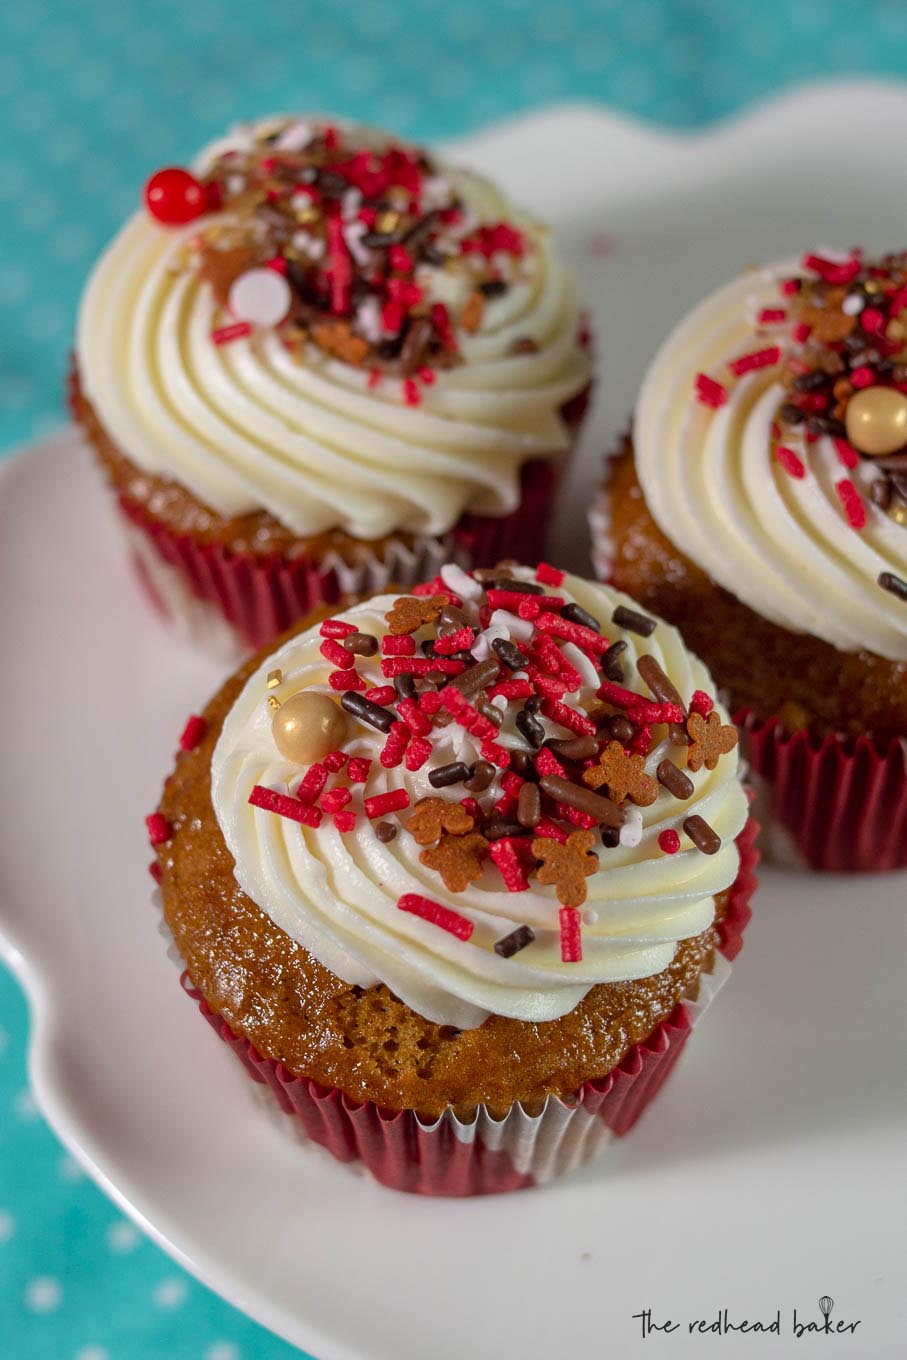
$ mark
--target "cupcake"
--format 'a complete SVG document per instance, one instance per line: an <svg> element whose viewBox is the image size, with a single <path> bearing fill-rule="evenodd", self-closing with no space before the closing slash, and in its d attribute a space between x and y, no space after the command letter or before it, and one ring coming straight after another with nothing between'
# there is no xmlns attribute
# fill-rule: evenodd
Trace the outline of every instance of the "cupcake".
<svg viewBox="0 0 907 1360"><path fill-rule="evenodd" d="M664 342L644 380L631 433L610 463L605 487L592 519L597 572L678 626L689 646L704 658L742 728L751 769L764 781L772 819L785 850L818 869L869 871L907 866L907 311L907 254L870 259L857 250L843 256L828 252L749 271L705 300Z"/></svg>
<svg viewBox="0 0 907 1360"><path fill-rule="evenodd" d="M590 1156L609 1135L626 1133L661 1086L696 1021L726 978L748 917L755 856L747 797L739 778L737 741L704 664L688 652L676 630L639 612L624 595L541 565L467 573L451 564L409 596L390 592L305 623L247 663L186 726L176 766L148 823L163 914L186 970L184 985L218 1033L314 1139L343 1161L359 1160L389 1186L425 1194L463 1195L519 1188L568 1170Z"/></svg>
<svg viewBox="0 0 907 1360"><path fill-rule="evenodd" d="M157 606L191 632L234 650L259 647L317 605L429 577L448 559L479 566L511 555L537 562L543 548L558 470L573 444L588 396L590 372L576 294L547 229L516 208L491 183L369 129L282 117L239 128L201 154L193 173L173 167L156 172L146 184L143 208L129 221L95 267L81 303L70 401L113 490L139 572Z"/></svg>

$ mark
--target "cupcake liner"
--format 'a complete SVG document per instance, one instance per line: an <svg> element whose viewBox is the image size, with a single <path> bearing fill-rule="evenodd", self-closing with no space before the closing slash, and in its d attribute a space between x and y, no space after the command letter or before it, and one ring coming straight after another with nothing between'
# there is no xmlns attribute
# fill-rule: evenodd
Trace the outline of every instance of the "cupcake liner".
<svg viewBox="0 0 907 1360"><path fill-rule="evenodd" d="M221 1017L212 1011L185 972L182 977L183 987L220 1038L231 1048L255 1082L269 1087L280 1109L296 1119L308 1137L343 1162L361 1162L382 1185L424 1195L459 1197L508 1191L544 1183L590 1160L611 1137L623 1136L633 1127L672 1071L690 1034L727 979L751 914L750 899L755 886L757 824L751 818L738 838L740 866L719 931L719 943L710 969L699 975L695 994L685 999L605 1077L587 1082L570 1098L548 1097L540 1109L533 1112L516 1103L501 1119L480 1105L470 1119L461 1119L450 1109L434 1120L425 1120L411 1110L388 1112L373 1102L354 1101L341 1091L292 1074L281 1064L260 1055L248 1040L235 1034Z"/></svg>
<svg viewBox="0 0 907 1360"><path fill-rule="evenodd" d="M187 638L223 659L235 658L266 644L311 610L322 605L334 605L344 598L379 592L391 583L404 588L433 577L443 563L453 560L465 567L486 566L508 557L531 563L538 561L547 530L560 468L538 460L523 469L521 505L510 515L498 518L468 514L444 537L423 536L409 543L393 538L386 541L380 556L366 545L358 545L352 562L333 552L319 561L301 555L291 560L236 553L218 544L201 544L189 535L179 535L147 516L142 507L121 496L118 503L129 552L142 585L153 606Z"/></svg>
<svg viewBox="0 0 907 1360"><path fill-rule="evenodd" d="M734 715L742 736L743 749L754 776L761 780L769 820L767 826L769 845L778 845L778 830L798 859L813 869L832 872L883 872L907 867L907 738L895 738L884 751L868 736L849 741L834 735L819 739L804 731L786 736L777 717L763 722L746 709ZM785 858L782 852L773 854L773 858Z"/></svg>

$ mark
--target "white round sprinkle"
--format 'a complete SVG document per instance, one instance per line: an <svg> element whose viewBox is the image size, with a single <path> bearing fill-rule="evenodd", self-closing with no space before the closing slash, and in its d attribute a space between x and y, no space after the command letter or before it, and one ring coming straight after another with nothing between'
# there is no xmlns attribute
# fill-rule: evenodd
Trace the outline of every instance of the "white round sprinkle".
<svg viewBox="0 0 907 1360"><path fill-rule="evenodd" d="M30 1311L40 1314L47 1314L54 1311L59 1307L62 1297L62 1288L58 1280L48 1276L33 1278L26 1287L25 1296L25 1304Z"/></svg>
<svg viewBox="0 0 907 1360"><path fill-rule="evenodd" d="M599 918L599 913L593 909L588 909L583 912L582 919L584 923L589 926L592 926L596 924Z"/></svg>
<svg viewBox="0 0 907 1360"><path fill-rule="evenodd" d="M440 574L443 581L449 588L464 599L478 599L482 593L482 586L455 563L447 563L441 567Z"/></svg>
<svg viewBox="0 0 907 1360"><path fill-rule="evenodd" d="M235 280L230 289L228 300L230 310L237 319L265 327L277 326L286 317L291 301L290 287L283 275L275 270L264 267L246 271Z"/></svg>
<svg viewBox="0 0 907 1360"><path fill-rule="evenodd" d="M841 305L842 312L847 315L856 315L862 311L867 300L859 294L851 294L846 296Z"/></svg>

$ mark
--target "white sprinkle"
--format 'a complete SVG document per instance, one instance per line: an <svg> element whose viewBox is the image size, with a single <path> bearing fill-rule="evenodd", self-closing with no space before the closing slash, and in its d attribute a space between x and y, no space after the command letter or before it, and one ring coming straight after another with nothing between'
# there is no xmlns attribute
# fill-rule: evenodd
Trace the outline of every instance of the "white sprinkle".
<svg viewBox="0 0 907 1360"><path fill-rule="evenodd" d="M856 315L862 311L866 303L866 299L859 294L855 293L846 296L841 305L842 312L847 315Z"/></svg>
<svg viewBox="0 0 907 1360"><path fill-rule="evenodd" d="M595 925L598 921L599 917L599 913L593 909L588 909L583 912L582 917L584 924L591 926Z"/></svg>
<svg viewBox="0 0 907 1360"><path fill-rule="evenodd" d="M352 186L343 193L341 200L341 211L343 219L349 222L356 217L362 202L362 192L357 188ZM360 224L365 228L365 223Z"/></svg>
<svg viewBox="0 0 907 1360"><path fill-rule="evenodd" d="M499 695L490 701L492 706L496 707L503 713L506 709L509 701L505 695Z"/></svg>
<svg viewBox="0 0 907 1360"><path fill-rule="evenodd" d="M311 259L318 262L325 254L325 245L324 241L301 229L292 234L291 242L295 249L307 255Z"/></svg>
<svg viewBox="0 0 907 1360"><path fill-rule="evenodd" d="M574 643L568 641L562 644L562 652L566 658L582 676L583 685L596 689L601 685L601 679L596 669L588 656Z"/></svg>
<svg viewBox="0 0 907 1360"><path fill-rule="evenodd" d="M440 575L445 584L458 595L465 599L478 599L482 593L482 586L455 563L447 563L440 568Z"/></svg>
<svg viewBox="0 0 907 1360"><path fill-rule="evenodd" d="M451 188L448 182L443 177L435 175L423 180L421 188L421 198L423 207L427 210L441 208L447 205L451 199Z"/></svg>
<svg viewBox="0 0 907 1360"><path fill-rule="evenodd" d="M377 297L370 295L364 299L357 309L357 325L361 334L369 343L376 344L384 334L384 329L381 314L381 308Z"/></svg>
<svg viewBox="0 0 907 1360"><path fill-rule="evenodd" d="M642 836L642 812L636 808L628 808L626 814L627 819L621 827L619 833L620 845L628 847L635 847L640 843Z"/></svg>
<svg viewBox="0 0 907 1360"><path fill-rule="evenodd" d="M362 266L367 266L372 258L372 252L362 244L362 238L368 229L364 222L354 220L344 227L343 235L347 245L356 263Z"/></svg>
<svg viewBox="0 0 907 1360"><path fill-rule="evenodd" d="M284 320L291 303L291 291L286 279L278 271L264 267L245 271L234 282L229 290L228 303L231 312L236 318L259 326L274 327Z"/></svg>
<svg viewBox="0 0 907 1360"><path fill-rule="evenodd" d="M492 614L490 622L492 627L500 626L506 629L508 636L517 641L529 641L533 635L535 624L530 620L524 620L506 610L496 609Z"/></svg>
<svg viewBox="0 0 907 1360"><path fill-rule="evenodd" d="M226 186L228 193L232 196L238 195L245 191L247 181L245 176L241 174L236 173L229 175L226 181Z"/></svg>
<svg viewBox="0 0 907 1360"><path fill-rule="evenodd" d="M291 123L283 129L276 139L273 145L276 150L291 152L299 151L312 140L312 128L309 123L299 120Z"/></svg>
<svg viewBox="0 0 907 1360"><path fill-rule="evenodd" d="M302 212L313 205L313 196L302 189L293 193L290 198L290 205L294 212Z"/></svg>
<svg viewBox="0 0 907 1360"><path fill-rule="evenodd" d="M58 1280L48 1276L41 1276L31 1280L26 1287L25 1296L25 1304L30 1311L41 1314L46 1314L54 1311L59 1307L62 1297L62 1288Z"/></svg>

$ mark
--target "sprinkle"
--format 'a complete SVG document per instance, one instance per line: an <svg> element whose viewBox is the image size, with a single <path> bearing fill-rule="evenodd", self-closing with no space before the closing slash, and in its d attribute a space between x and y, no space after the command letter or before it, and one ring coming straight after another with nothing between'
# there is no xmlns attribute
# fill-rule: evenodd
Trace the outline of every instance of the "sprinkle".
<svg viewBox="0 0 907 1360"><path fill-rule="evenodd" d="M464 781L470 777L470 767L460 760L434 769L428 774L428 782L435 788L447 787Z"/></svg>
<svg viewBox="0 0 907 1360"><path fill-rule="evenodd" d="M850 470L855 469L858 465L860 460L856 451L846 439L841 437L834 437L833 442L838 458L842 465Z"/></svg>
<svg viewBox="0 0 907 1360"><path fill-rule="evenodd" d="M385 733L389 732L394 720L394 714L388 709L370 701L354 691L347 691L341 695L341 706L348 712L361 721Z"/></svg>
<svg viewBox="0 0 907 1360"><path fill-rule="evenodd" d="M697 713L704 717L708 717L714 707L714 700L706 692L696 689L693 694L689 706L691 713Z"/></svg>
<svg viewBox="0 0 907 1360"><path fill-rule="evenodd" d="M566 778L567 771L549 747L545 745L535 759L535 767L539 775L555 775L561 778Z"/></svg>
<svg viewBox="0 0 907 1360"><path fill-rule="evenodd" d="M550 720L563 726L579 735L594 735L596 730L595 723L586 715L554 699L545 699L541 706L542 713Z"/></svg>
<svg viewBox="0 0 907 1360"><path fill-rule="evenodd" d="M762 325L780 323L786 319L787 315L786 309L782 308L769 308L767 307L760 310L758 314L758 322Z"/></svg>
<svg viewBox="0 0 907 1360"><path fill-rule="evenodd" d="M180 749L185 752L192 751L198 746L204 735L206 728L205 719L198 715L191 715L187 721L179 740Z"/></svg>
<svg viewBox="0 0 907 1360"><path fill-rule="evenodd" d="M423 677L432 672L439 672L446 675L457 676L466 670L466 663L455 658L435 657L430 658L402 657L389 657L382 660L381 667L384 676L390 678L402 674Z"/></svg>
<svg viewBox="0 0 907 1360"><path fill-rule="evenodd" d="M322 637L329 638L342 639L352 635L357 631L355 625L340 619L326 619L320 625L319 632Z"/></svg>
<svg viewBox="0 0 907 1360"><path fill-rule="evenodd" d="M341 834L351 831L355 828L357 821L357 817L355 812L351 810L340 810L334 813L333 820L334 825Z"/></svg>
<svg viewBox="0 0 907 1360"><path fill-rule="evenodd" d="M281 669L277 668L268 673L266 682L266 686L269 690L274 689L280 686L283 680L283 674Z"/></svg>
<svg viewBox="0 0 907 1360"><path fill-rule="evenodd" d="M405 404L409 406L417 406L421 404L421 394L417 382L411 378L403 380L402 387L403 399Z"/></svg>
<svg viewBox="0 0 907 1360"><path fill-rule="evenodd" d="M396 838L397 832L396 826L389 822L382 821L375 824L375 833L378 840L383 844L387 844Z"/></svg>
<svg viewBox="0 0 907 1360"><path fill-rule="evenodd" d="M391 726L386 742L379 756L380 763L385 768L389 769L398 767L402 763L403 757L410 740L410 730L403 722L394 721Z"/></svg>
<svg viewBox="0 0 907 1360"><path fill-rule="evenodd" d="M565 578L565 573L561 570L546 562L540 562L536 570L536 580L545 585L551 586L556 588L561 586Z"/></svg>
<svg viewBox="0 0 907 1360"><path fill-rule="evenodd" d="M313 804L255 784L248 800L251 805L308 826L317 827L321 824L323 813Z"/></svg>
<svg viewBox="0 0 907 1360"><path fill-rule="evenodd" d="M775 458L789 475L797 479L803 479L806 474L806 467L794 450L789 447L778 445L774 451Z"/></svg>
<svg viewBox="0 0 907 1360"><path fill-rule="evenodd" d="M280 700L274 695L272 694L267 696L267 704L270 711L275 713L280 707Z"/></svg>
<svg viewBox="0 0 907 1360"><path fill-rule="evenodd" d="M235 278L229 290L228 303L229 310L238 320L263 327L276 327L286 318L291 305L292 297L290 286L282 274L268 267L247 269Z"/></svg>
<svg viewBox="0 0 907 1360"><path fill-rule="evenodd" d="M450 655L454 653L467 650L473 645L475 638L474 629L468 625L451 633L440 636L434 644L434 655Z"/></svg>
<svg viewBox="0 0 907 1360"><path fill-rule="evenodd" d="M361 757L351 757L348 764L347 771L347 776L350 783L366 783L368 778L371 766L373 762L371 758Z"/></svg>
<svg viewBox="0 0 907 1360"><path fill-rule="evenodd" d="M619 844L629 848L633 848L640 844L642 837L642 812L637 808L629 808L627 812L627 817L619 832Z"/></svg>
<svg viewBox="0 0 907 1360"><path fill-rule="evenodd" d="M367 682L353 669L343 669L334 671L329 675L328 680L330 687L336 691L341 692L364 691L367 687Z"/></svg>
<svg viewBox="0 0 907 1360"><path fill-rule="evenodd" d="M398 908L433 924L466 942L471 936L474 928L473 923L458 913L440 903L418 894L409 893L398 899Z"/></svg>
<svg viewBox="0 0 907 1360"><path fill-rule="evenodd" d="M426 738L419 736L414 736L410 742L405 754L404 761L406 769L411 772L415 772L421 768L432 754L432 745Z"/></svg>
<svg viewBox="0 0 907 1360"><path fill-rule="evenodd" d="M341 811L351 799L352 795L349 788L334 788L324 795L321 801L321 806L326 813L334 815Z"/></svg>
<svg viewBox="0 0 907 1360"><path fill-rule="evenodd" d="M147 829L150 845L156 846L169 840L173 833L173 827L160 811L145 817L145 824Z"/></svg>
<svg viewBox="0 0 907 1360"><path fill-rule="evenodd" d="M665 758L658 765L656 773L659 782L675 797L684 801L693 795L694 786L688 775L669 759Z"/></svg>
<svg viewBox="0 0 907 1360"><path fill-rule="evenodd" d="M521 925L504 937L494 943L494 951L502 958L509 958L526 947L534 941L536 935L528 925Z"/></svg>
<svg viewBox="0 0 907 1360"><path fill-rule="evenodd" d="M695 846L704 854L713 855L721 848L721 839L711 826L700 816L695 815L686 819L683 824L683 828Z"/></svg>
<svg viewBox="0 0 907 1360"><path fill-rule="evenodd" d="M581 916L578 909L561 905L559 912L561 955L562 962L573 963L582 961L581 922Z"/></svg>
<svg viewBox="0 0 907 1360"><path fill-rule="evenodd" d="M854 279L861 269L861 262L858 256L852 255L843 261L830 260L815 254L808 254L803 257L802 267L818 274L824 282L836 285L847 285Z"/></svg>
<svg viewBox="0 0 907 1360"><path fill-rule="evenodd" d="M364 692L364 698L370 702L376 705L382 706L394 703L398 696L393 686L389 685L384 685L369 689Z"/></svg>
<svg viewBox="0 0 907 1360"><path fill-rule="evenodd" d="M415 654L416 644L414 637L409 634L398 635L386 634L381 641L382 656L411 656Z"/></svg>
<svg viewBox="0 0 907 1360"><path fill-rule="evenodd" d="M545 839L552 839L557 841L562 844L566 843L568 839L567 833L555 823L548 818L544 818L539 821L534 829L535 837Z"/></svg>
<svg viewBox="0 0 907 1360"><path fill-rule="evenodd" d="M249 322L240 321L212 330L210 338L214 344L220 346L245 337L251 334L253 328Z"/></svg>
<svg viewBox="0 0 907 1360"><path fill-rule="evenodd" d="M858 531L865 527L867 520L866 508L854 483L847 477L835 483L835 488L851 527Z"/></svg>
<svg viewBox="0 0 907 1360"><path fill-rule="evenodd" d="M297 797L306 802L316 802L325 787L328 777L328 771L323 762L318 761L312 764L297 788Z"/></svg>
<svg viewBox="0 0 907 1360"><path fill-rule="evenodd" d="M538 786L530 780L522 783L518 793L517 819L522 826L532 829L537 826L541 818L541 802Z"/></svg>
<svg viewBox="0 0 907 1360"><path fill-rule="evenodd" d="M331 752L323 758L323 763L328 770L333 773L338 773L348 761L348 753L338 749Z"/></svg>
<svg viewBox="0 0 907 1360"><path fill-rule="evenodd" d="M352 670L355 664L355 658L353 654L337 641L327 637L320 645L320 653L334 665L342 670Z"/></svg>
<svg viewBox="0 0 907 1360"><path fill-rule="evenodd" d="M779 345L774 345L749 353L729 362L728 367L735 376L740 377L747 373L777 364L781 357L781 351Z"/></svg>
<svg viewBox="0 0 907 1360"><path fill-rule="evenodd" d="M397 703L397 712L399 716L407 725L415 736L426 737L431 730L431 721L425 715L417 701L413 698L406 698Z"/></svg>
<svg viewBox="0 0 907 1360"><path fill-rule="evenodd" d="M378 640L374 635L360 632L354 632L346 637L340 645L353 655L366 656L373 656L377 654L379 646Z"/></svg>
<svg viewBox="0 0 907 1360"><path fill-rule="evenodd" d="M883 589L891 593L900 600L907 601L907 581L891 572L883 571L878 575L877 584Z"/></svg>
<svg viewBox="0 0 907 1360"><path fill-rule="evenodd" d="M658 844L660 848L665 854L672 855L677 853L680 848L680 838L676 830L672 829L665 829L659 835L658 840Z"/></svg>
<svg viewBox="0 0 907 1360"><path fill-rule="evenodd" d="M482 758L502 769L508 768L510 763L510 753L503 747L490 740L486 740L481 743L480 752Z"/></svg>
<svg viewBox="0 0 907 1360"><path fill-rule="evenodd" d="M704 373L697 373L695 381L695 390L697 399L700 403L713 409L717 409L724 405L728 398L727 389L720 383Z"/></svg>
<svg viewBox="0 0 907 1360"><path fill-rule="evenodd" d="M486 692L489 699L501 697L511 700L531 697L534 693L532 685L529 680L518 679L501 682L489 688Z"/></svg>
<svg viewBox="0 0 907 1360"><path fill-rule="evenodd" d="M612 623L619 627L648 638L656 630L656 621L623 605L618 605L612 615Z"/></svg>
<svg viewBox="0 0 907 1360"><path fill-rule="evenodd" d="M619 827L625 823L628 814L610 799L558 775L544 775L540 781L541 790L557 801L568 807L583 813L606 826Z"/></svg>
<svg viewBox="0 0 907 1360"><path fill-rule="evenodd" d="M870 367L866 365L860 365L851 370L849 377L849 381L854 388L860 389L864 389L875 384L877 380L877 376L874 370Z"/></svg>
<svg viewBox="0 0 907 1360"><path fill-rule="evenodd" d="M156 859L149 864L148 869L150 875L157 884L161 883L163 875L162 867Z"/></svg>
<svg viewBox="0 0 907 1360"><path fill-rule="evenodd" d="M783 280L779 286L779 290L782 296L791 296L799 292L801 288L800 280L796 278L791 278Z"/></svg>
<svg viewBox="0 0 907 1360"><path fill-rule="evenodd" d="M371 820L384 816L389 813L401 811L410 805L410 798L408 792L403 788L380 794L364 799L364 808L367 817Z"/></svg>
<svg viewBox="0 0 907 1360"><path fill-rule="evenodd" d="M455 563L447 563L440 568L440 575L445 585L463 599L480 599L482 592L482 585Z"/></svg>
<svg viewBox="0 0 907 1360"><path fill-rule="evenodd" d="M637 659L637 671L652 693L657 700L683 706L681 696L653 655L645 654Z"/></svg>
<svg viewBox="0 0 907 1360"><path fill-rule="evenodd" d="M500 838L491 842L489 853L493 861L501 874L508 892L528 891L529 883L516 850L511 840L507 838Z"/></svg>

